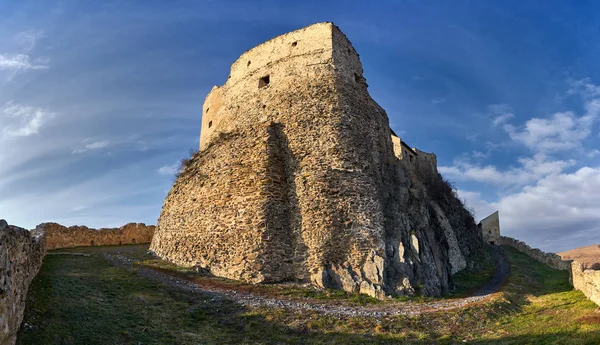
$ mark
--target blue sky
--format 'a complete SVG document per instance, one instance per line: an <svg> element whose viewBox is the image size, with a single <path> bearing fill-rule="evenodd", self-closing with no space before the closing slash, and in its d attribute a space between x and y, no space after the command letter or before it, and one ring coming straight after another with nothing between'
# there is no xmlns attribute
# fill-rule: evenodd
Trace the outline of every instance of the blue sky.
<svg viewBox="0 0 600 345"><path fill-rule="evenodd" d="M117 226L133 221L156 223L165 195L171 187L175 163L198 145L202 103L211 86L224 84L230 66L244 51L272 37L319 21L333 21L345 32L361 56L371 96L387 110L391 126L409 145L436 153L440 170L455 186L479 219L499 208L503 233L547 250L560 250L600 242L600 141L598 121L600 114L600 22L594 18L600 6L595 2L549 1L250 1L0 1L0 206L0 216L14 224L31 228L44 220L98 227Z"/></svg>

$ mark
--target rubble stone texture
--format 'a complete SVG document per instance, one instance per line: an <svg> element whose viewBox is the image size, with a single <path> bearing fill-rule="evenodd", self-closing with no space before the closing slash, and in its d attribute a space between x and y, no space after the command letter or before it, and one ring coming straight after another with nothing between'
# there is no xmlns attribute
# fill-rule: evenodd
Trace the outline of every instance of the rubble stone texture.
<svg viewBox="0 0 600 345"><path fill-rule="evenodd" d="M66 227L56 223L42 223L35 228L34 233L44 233L44 239L47 250L76 247L135 244L146 243L150 243L156 226L147 226L142 223L129 223L119 228L101 229L97 230L82 226L76 226Z"/></svg>
<svg viewBox="0 0 600 345"><path fill-rule="evenodd" d="M203 106L200 148L183 170L165 200L151 249L160 256L182 266L200 266L219 276L251 282L311 281L314 285L364 293L380 298L390 294L412 294L439 295L452 287L451 274L471 266L483 255L483 239L472 217L437 172L435 155L412 149L404 155L397 149L408 148L396 136L393 143L387 114L369 95L359 56L345 35L332 23L319 23L272 39L246 52L233 64L226 84L211 90Z"/></svg>
<svg viewBox="0 0 600 345"><path fill-rule="evenodd" d="M552 268L560 270L569 271L571 270L571 264L572 260L564 260L558 255L554 253L548 253L541 250L537 248L533 248L523 242L510 237L501 236L498 244L510 246L525 254L529 256L535 260Z"/></svg>
<svg viewBox="0 0 600 345"><path fill-rule="evenodd" d="M585 265L576 261L572 261L571 277L571 281L574 288L583 292L589 299L595 303L600 306L600 270L588 269L585 268Z"/></svg>
<svg viewBox="0 0 600 345"><path fill-rule="evenodd" d="M27 230L8 225L5 220L0 220L0 345L13 345L16 340L16 334L23 319L26 295L31 282L40 269L45 252L44 244L39 237L34 236Z"/></svg>

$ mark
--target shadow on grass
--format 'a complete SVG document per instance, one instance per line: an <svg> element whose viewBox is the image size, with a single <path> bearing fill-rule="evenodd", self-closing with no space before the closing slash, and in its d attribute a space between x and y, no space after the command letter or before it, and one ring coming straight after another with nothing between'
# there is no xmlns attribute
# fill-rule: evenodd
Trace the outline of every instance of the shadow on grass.
<svg viewBox="0 0 600 345"><path fill-rule="evenodd" d="M513 269L511 279L504 288L509 299L514 297L512 303L504 302L416 317L399 317L384 319L352 317L342 318L303 311L292 311L281 309L263 309L251 310L212 294L187 293L141 277L135 273L111 265L102 256L110 248L93 248L91 257L64 255L49 256L45 259L41 272L35 280L28 295L25 319L16 343L21 345L84 344L357 344L455 344L464 341L474 344L600 344L600 331L555 332L541 335L506 335L491 339L469 339L475 330L506 315L519 312L528 302L524 296L528 294L545 294L566 291L562 272L538 266L523 254L506 249ZM483 334L474 337L488 337Z"/></svg>

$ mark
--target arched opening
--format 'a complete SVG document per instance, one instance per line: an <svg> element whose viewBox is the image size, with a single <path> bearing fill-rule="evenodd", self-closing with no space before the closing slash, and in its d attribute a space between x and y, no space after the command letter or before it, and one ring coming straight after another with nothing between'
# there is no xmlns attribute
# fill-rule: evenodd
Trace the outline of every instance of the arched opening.
<svg viewBox="0 0 600 345"><path fill-rule="evenodd" d="M208 126L208 128L211 128L212 126L212 121L209 121Z"/></svg>
<svg viewBox="0 0 600 345"><path fill-rule="evenodd" d="M119 245L122 245L122 241L119 241Z"/></svg>
<svg viewBox="0 0 600 345"><path fill-rule="evenodd" d="M90 246L95 246L95 241L93 240L90 241Z"/></svg>
<svg viewBox="0 0 600 345"><path fill-rule="evenodd" d="M133 245L134 244L136 243L136 239L134 237L132 240Z"/></svg>

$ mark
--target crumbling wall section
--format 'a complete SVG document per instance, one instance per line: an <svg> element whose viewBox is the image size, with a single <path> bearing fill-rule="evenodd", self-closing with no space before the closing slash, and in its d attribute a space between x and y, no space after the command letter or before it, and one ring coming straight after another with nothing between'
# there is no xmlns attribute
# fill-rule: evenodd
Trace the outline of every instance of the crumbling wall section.
<svg viewBox="0 0 600 345"><path fill-rule="evenodd" d="M16 340L16 334L22 322L26 296L30 283L39 271L46 251L41 237L33 235L30 231L9 225L4 220L0 220L0 345L13 345Z"/></svg>
<svg viewBox="0 0 600 345"><path fill-rule="evenodd" d="M571 270L571 260L562 260L560 256L554 253L550 253L544 252L537 248L533 248L523 242L510 237L500 236L499 241L499 245L505 245L510 246L529 256L537 261L550 267L555 269L569 271Z"/></svg>
<svg viewBox="0 0 600 345"><path fill-rule="evenodd" d="M585 268L585 265L574 260L571 265L571 280L573 285L575 289L582 291L589 299L595 303L600 306L600 270L588 269Z"/></svg>
<svg viewBox="0 0 600 345"><path fill-rule="evenodd" d="M92 229L85 226L76 226L66 227L56 223L42 223L35 228L34 233L41 232L45 233L44 239L46 248L50 250L64 248L94 246L117 245L150 243L154 234L155 226L147 226L142 223L130 223L118 228Z"/></svg>

